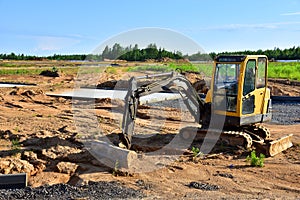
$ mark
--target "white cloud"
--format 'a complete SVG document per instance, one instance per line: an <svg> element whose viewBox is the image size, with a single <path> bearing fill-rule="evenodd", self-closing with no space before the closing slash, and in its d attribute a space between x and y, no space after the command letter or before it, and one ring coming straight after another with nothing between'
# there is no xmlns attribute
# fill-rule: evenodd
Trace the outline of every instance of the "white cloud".
<svg viewBox="0 0 300 200"><path fill-rule="evenodd" d="M199 29L202 31L218 30L225 31L230 31L246 29L260 30L265 29L277 29L281 27L282 26L289 25L300 24L300 22L281 22L277 23L271 23L253 24L229 24L218 26L209 27Z"/></svg>
<svg viewBox="0 0 300 200"><path fill-rule="evenodd" d="M294 12L290 13L286 13L280 14L283 16L287 16L296 15L300 15L300 12Z"/></svg>

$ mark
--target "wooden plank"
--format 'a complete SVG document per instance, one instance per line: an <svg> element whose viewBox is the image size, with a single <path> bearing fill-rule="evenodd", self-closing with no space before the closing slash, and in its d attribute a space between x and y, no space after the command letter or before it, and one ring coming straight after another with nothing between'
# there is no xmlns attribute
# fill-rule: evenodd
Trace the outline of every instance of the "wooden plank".
<svg viewBox="0 0 300 200"><path fill-rule="evenodd" d="M10 174L0 175L0 189L17 189L27 187L27 174L25 173L21 173L17 174Z"/></svg>
<svg viewBox="0 0 300 200"><path fill-rule="evenodd" d="M109 167L114 168L116 164L119 168L123 168L128 169L134 164L137 159L138 156L136 152L129 150L120 148L102 141L93 141L89 143L91 144L85 144L85 145L88 149L90 153L102 163Z"/></svg>

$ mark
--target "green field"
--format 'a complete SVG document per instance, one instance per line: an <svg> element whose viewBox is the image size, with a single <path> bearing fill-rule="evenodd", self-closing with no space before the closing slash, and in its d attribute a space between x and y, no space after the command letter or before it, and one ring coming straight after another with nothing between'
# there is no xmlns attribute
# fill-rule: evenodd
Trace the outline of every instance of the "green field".
<svg viewBox="0 0 300 200"><path fill-rule="evenodd" d="M270 78L281 78L285 79L296 80L300 81L300 62L282 63L284 62L271 62L269 63L268 76Z"/></svg>
<svg viewBox="0 0 300 200"><path fill-rule="evenodd" d="M132 71L137 71L142 70L157 71L162 72L171 71L176 69L180 69L183 71L191 71L200 72L209 77L210 76L212 75L213 64L211 63L203 63L199 64L187 65L189 64L179 65L172 64L165 66L140 66L132 67L127 70ZM268 73L268 77L271 78L278 78L285 79L296 80L300 81L300 62L292 62L288 63L280 62L270 62L269 64Z"/></svg>
<svg viewBox="0 0 300 200"><path fill-rule="evenodd" d="M61 73L68 74L76 74L81 65L75 65L72 63L48 63L43 66L41 63L18 63L14 62L12 63L0 63L0 75L8 75L12 74L27 75L36 75L40 74L44 70L52 70L55 66ZM180 64L176 63L162 64L147 64L141 63L140 65L131 67L124 66L122 70L123 72L130 71L128 72L137 71L143 71L164 72L173 71L175 70L200 72L204 75L208 77L212 76L213 63L202 63L192 64L188 63ZM300 81L300 62L269 62L268 77L271 78L280 78L285 79L296 80ZM82 68L81 73L89 73L90 71L97 72L101 72L96 67L90 68ZM120 66L114 67L107 67L106 72L116 74L117 70Z"/></svg>
<svg viewBox="0 0 300 200"><path fill-rule="evenodd" d="M53 67L34 68L31 68L27 67L29 68L24 68L6 69L1 69L0 67L0 75L38 75L43 71L47 70L52 71ZM78 69L79 68L71 67L57 67L58 71L65 74L73 74L77 73Z"/></svg>
<svg viewBox="0 0 300 200"><path fill-rule="evenodd" d="M128 68L127 71L146 71L165 72L174 71L174 70L186 72L187 71L196 72L200 72L204 74L206 76L211 76L213 67L213 65L212 63L194 64L178 64L170 63L172 64L164 65L143 65L131 67Z"/></svg>

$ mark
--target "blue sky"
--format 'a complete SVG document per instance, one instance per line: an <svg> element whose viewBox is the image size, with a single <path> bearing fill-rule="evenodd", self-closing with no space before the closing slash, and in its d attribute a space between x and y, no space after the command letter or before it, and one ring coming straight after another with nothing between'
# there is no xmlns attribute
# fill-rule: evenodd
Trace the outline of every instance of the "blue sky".
<svg viewBox="0 0 300 200"><path fill-rule="evenodd" d="M83 1L75 0L25 0L0 0L0 17L1 21L0 30L0 53L9 53L14 52L18 54L23 53L29 55L44 55L61 54L90 53L106 41L121 33L132 30L147 27L153 27L171 30L184 35L194 41L207 52L215 52L245 50L271 49L275 47L286 48L300 45L300 0L254 0L250 1L236 0L156 0L147 1L137 0L111 0L107 1L95 0L87 0Z"/></svg>

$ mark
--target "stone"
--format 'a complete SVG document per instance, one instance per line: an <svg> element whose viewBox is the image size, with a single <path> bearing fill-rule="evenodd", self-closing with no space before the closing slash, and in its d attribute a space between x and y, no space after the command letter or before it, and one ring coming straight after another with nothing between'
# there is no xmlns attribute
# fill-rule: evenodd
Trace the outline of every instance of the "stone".
<svg viewBox="0 0 300 200"><path fill-rule="evenodd" d="M23 152L23 156L27 161L31 162L29 161L32 161L39 159L37 158L37 154L32 151L25 151Z"/></svg>
<svg viewBox="0 0 300 200"><path fill-rule="evenodd" d="M16 158L4 158L0 159L0 173L5 174L23 173L28 173L26 174L31 175L36 172L35 171L34 166L27 161Z"/></svg>
<svg viewBox="0 0 300 200"><path fill-rule="evenodd" d="M70 175L73 175L76 171L78 167L78 165L74 163L68 162L60 162L56 165L58 172L63 173Z"/></svg>

